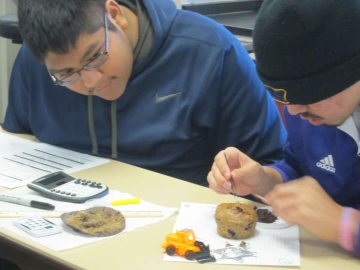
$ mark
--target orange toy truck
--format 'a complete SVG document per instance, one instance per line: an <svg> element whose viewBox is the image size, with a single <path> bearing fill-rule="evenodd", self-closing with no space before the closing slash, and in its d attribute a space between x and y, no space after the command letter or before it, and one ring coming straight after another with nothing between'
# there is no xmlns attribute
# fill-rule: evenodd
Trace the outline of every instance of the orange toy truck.
<svg viewBox="0 0 360 270"><path fill-rule="evenodd" d="M195 235L193 230L189 229L184 229L182 230L177 230L176 233L171 233L166 236L166 241L161 245L165 250L167 254L171 256L175 254L182 256L189 260L193 260L197 255L204 253L209 253L209 247L204 245L204 243L200 241L196 241Z"/></svg>

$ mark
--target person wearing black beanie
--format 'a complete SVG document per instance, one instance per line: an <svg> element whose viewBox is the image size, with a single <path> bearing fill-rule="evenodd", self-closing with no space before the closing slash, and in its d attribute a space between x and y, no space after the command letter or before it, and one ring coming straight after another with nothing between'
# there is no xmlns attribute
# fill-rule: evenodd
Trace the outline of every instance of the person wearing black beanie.
<svg viewBox="0 0 360 270"><path fill-rule="evenodd" d="M218 154L208 177L209 186L217 192L223 194L231 192L231 179L234 179L237 195L257 194L265 197L266 202L273 207L274 213L289 223L305 227L316 236L327 241L339 243L343 248L360 256L360 212L355 209L360 209L360 44L359 26L360 20L360 0L265 0L258 14L253 36L258 74L275 100L286 105L284 111L288 132L288 140L283 150L284 159L270 166L262 166L235 148L228 148Z"/></svg>

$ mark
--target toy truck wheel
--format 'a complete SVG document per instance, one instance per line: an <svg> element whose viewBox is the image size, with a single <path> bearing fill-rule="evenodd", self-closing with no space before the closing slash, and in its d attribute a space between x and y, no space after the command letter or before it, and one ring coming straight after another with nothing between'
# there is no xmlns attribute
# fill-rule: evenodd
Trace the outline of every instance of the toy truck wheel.
<svg viewBox="0 0 360 270"><path fill-rule="evenodd" d="M168 246L166 249L167 256L168 255L173 256L175 253L175 247L173 246Z"/></svg>
<svg viewBox="0 0 360 270"><path fill-rule="evenodd" d="M186 259L189 260L193 260L195 257L195 253L194 252L189 250L190 251L186 251L185 256Z"/></svg>

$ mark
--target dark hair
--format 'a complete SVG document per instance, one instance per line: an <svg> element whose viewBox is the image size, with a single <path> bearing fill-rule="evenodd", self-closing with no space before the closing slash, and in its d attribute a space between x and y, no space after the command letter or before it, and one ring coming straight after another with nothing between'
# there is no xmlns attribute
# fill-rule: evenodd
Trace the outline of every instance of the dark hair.
<svg viewBox="0 0 360 270"><path fill-rule="evenodd" d="M81 34L91 34L104 27L105 5L106 0L20 0L18 6L18 15L20 32L23 40L38 59L43 61L47 53L51 52L59 54L66 54L74 47ZM109 22L109 30L116 30L115 26Z"/></svg>

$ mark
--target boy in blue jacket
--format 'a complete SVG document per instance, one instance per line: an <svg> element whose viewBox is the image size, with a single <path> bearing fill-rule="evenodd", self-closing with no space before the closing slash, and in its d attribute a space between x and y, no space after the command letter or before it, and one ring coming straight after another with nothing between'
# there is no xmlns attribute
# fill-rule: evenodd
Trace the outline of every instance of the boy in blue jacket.
<svg viewBox="0 0 360 270"><path fill-rule="evenodd" d="M216 153L227 146L234 145L259 162L268 164L282 155L281 149L287 137L274 102L258 77L254 64L237 39L221 25L201 15L177 9L171 0L24 0L19 2L19 21L21 33L25 44L20 51L14 66L10 84L9 103L3 127L8 132L33 134L43 142L77 151L114 159L199 184L206 183L206 177Z"/></svg>
<svg viewBox="0 0 360 270"><path fill-rule="evenodd" d="M287 104L284 112L288 131L288 139L284 149L284 159L271 166L262 166L236 148L228 148L217 155L211 171L208 175L209 186L219 193L229 193L231 189L230 178L234 179L236 191L240 196L252 193L265 196L267 203L273 207L274 213L291 224L297 224L305 227L321 239L337 242L348 251L355 251L360 257L360 220L359 216L360 198L360 41L358 26L360 19L360 0L337 1L321 0L317 1L309 0L267 0L263 5L259 13L254 32L254 47L257 60L257 71L276 101Z"/></svg>

